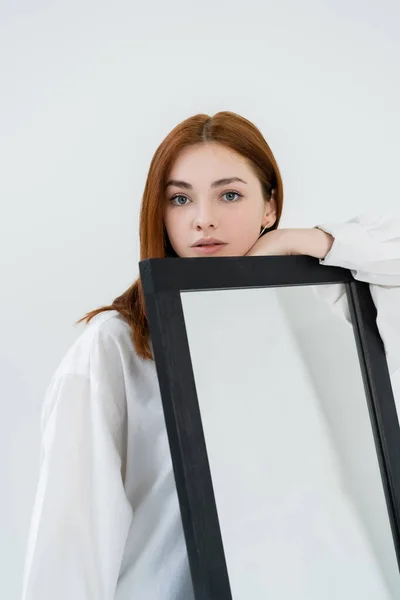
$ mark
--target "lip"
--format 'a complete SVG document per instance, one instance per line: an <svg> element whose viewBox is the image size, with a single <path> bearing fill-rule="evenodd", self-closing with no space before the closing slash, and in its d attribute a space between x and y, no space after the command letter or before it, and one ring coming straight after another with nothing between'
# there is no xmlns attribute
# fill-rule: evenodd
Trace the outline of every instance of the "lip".
<svg viewBox="0 0 400 600"><path fill-rule="evenodd" d="M191 247L195 250L197 254L202 255L209 255L218 252L222 248L228 244L216 238L210 237L204 237L197 240Z"/></svg>
<svg viewBox="0 0 400 600"><path fill-rule="evenodd" d="M202 246L193 246L193 249L197 254L202 255L208 255L213 254L219 251L227 245L226 243L220 243L216 244L209 244Z"/></svg>
<svg viewBox="0 0 400 600"><path fill-rule="evenodd" d="M192 246L193 247L197 247L200 245L213 245L218 244L225 245L225 243L220 240L216 238L209 237L207 238L203 237L196 241Z"/></svg>

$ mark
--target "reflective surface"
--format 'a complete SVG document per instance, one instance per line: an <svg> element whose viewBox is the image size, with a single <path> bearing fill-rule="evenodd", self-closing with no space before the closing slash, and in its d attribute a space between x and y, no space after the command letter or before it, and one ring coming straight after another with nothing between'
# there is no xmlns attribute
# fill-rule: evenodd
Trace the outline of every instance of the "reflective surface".
<svg viewBox="0 0 400 600"><path fill-rule="evenodd" d="M352 327L340 313L345 310L346 296L342 297L339 311L334 312L321 294L323 288L287 287L186 293L181 295L202 420L233 600L304 600L384 600L400 598L400 579Z"/></svg>

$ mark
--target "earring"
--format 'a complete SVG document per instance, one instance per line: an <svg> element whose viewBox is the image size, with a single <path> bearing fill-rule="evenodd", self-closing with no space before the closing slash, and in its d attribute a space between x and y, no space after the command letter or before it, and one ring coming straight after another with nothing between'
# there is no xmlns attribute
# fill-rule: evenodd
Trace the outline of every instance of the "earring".
<svg viewBox="0 0 400 600"><path fill-rule="evenodd" d="M262 230L260 234L259 233L259 237L258 239L263 235L264 231L268 228L268 223ZM274 198L276 190L276 188L273 188L271 191L271 198Z"/></svg>

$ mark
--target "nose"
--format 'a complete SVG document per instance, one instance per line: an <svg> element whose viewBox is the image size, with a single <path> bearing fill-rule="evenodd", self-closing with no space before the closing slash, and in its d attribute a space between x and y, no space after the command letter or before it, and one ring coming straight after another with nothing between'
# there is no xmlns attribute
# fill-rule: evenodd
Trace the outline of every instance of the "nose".
<svg viewBox="0 0 400 600"><path fill-rule="evenodd" d="M197 230L202 229L206 230L209 228L213 228L215 229L218 225L218 219L215 210L208 203L207 205L199 206L194 219L194 224Z"/></svg>

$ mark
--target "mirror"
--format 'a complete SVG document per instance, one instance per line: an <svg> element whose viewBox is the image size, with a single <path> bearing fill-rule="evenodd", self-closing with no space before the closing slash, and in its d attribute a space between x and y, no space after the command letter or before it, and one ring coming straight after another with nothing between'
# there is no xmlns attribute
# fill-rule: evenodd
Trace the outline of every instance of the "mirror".
<svg viewBox="0 0 400 600"><path fill-rule="evenodd" d="M302 286L236 289L184 292L180 293L226 563L233 600L360 600L393 600L400 597L400 577L352 325L330 307L313 286Z"/></svg>

